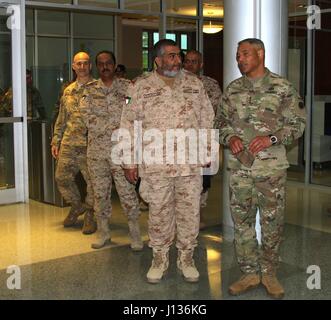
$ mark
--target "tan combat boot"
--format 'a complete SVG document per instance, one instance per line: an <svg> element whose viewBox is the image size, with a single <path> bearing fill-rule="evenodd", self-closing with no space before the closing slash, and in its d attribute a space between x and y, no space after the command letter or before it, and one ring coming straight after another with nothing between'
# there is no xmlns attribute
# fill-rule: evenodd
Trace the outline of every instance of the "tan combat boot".
<svg viewBox="0 0 331 320"><path fill-rule="evenodd" d="M281 299L283 298L285 293L283 288L282 286L279 282L275 274L269 274L263 273L262 276L262 283L266 289L267 293L272 297L276 299Z"/></svg>
<svg viewBox="0 0 331 320"><path fill-rule="evenodd" d="M144 246L143 242L141 238L139 222L138 219L129 219L128 222L130 238L131 238L131 249L134 251L142 251Z"/></svg>
<svg viewBox="0 0 331 320"><path fill-rule="evenodd" d="M199 278L199 273L195 265L193 257L194 250L192 249L188 249L190 250L178 250L177 265L178 270L181 272L186 282L198 282Z"/></svg>
<svg viewBox="0 0 331 320"><path fill-rule="evenodd" d="M83 214L86 210L86 208L80 203L74 203L76 204L72 204L72 206L68 214L63 223L63 226L66 227L70 227L74 226L77 221L78 217Z"/></svg>
<svg viewBox="0 0 331 320"><path fill-rule="evenodd" d="M108 218L106 217L101 217L103 218L98 217L97 220L97 242L94 243L90 246L94 249L99 249L103 247L107 244L109 244L111 240L110 236L110 232Z"/></svg>
<svg viewBox="0 0 331 320"><path fill-rule="evenodd" d="M153 257L152 264L147 274L147 281L150 283L159 283L166 272L169 266L169 250L167 249L153 249Z"/></svg>
<svg viewBox="0 0 331 320"><path fill-rule="evenodd" d="M232 284L229 288L229 293L232 295L239 295L249 290L257 287L260 283L260 275L253 273L249 273L244 275L240 278L240 279Z"/></svg>
<svg viewBox="0 0 331 320"><path fill-rule="evenodd" d="M97 226L96 222L94 218L94 214L92 209L88 209L85 214L84 219L84 224L82 229L82 233L85 234L92 234L96 232L97 228Z"/></svg>

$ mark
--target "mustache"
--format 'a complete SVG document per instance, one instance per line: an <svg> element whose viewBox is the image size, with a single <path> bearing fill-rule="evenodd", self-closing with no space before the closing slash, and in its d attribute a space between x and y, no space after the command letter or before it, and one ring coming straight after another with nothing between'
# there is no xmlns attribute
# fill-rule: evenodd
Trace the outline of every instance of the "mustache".
<svg viewBox="0 0 331 320"><path fill-rule="evenodd" d="M107 71L110 72L110 70L108 69L103 69L102 72L103 73Z"/></svg>

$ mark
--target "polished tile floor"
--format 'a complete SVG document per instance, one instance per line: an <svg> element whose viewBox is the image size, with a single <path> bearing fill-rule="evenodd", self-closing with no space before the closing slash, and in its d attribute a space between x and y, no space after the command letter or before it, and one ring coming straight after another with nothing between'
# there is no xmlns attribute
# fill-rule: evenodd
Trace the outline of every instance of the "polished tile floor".
<svg viewBox="0 0 331 320"><path fill-rule="evenodd" d="M222 230L219 224L222 219L221 210L221 175L214 177L207 207L203 209L202 216L208 227L199 234L199 245L195 254L196 263L201 275L200 283L194 284L186 283L176 271L176 249L171 248L169 273L160 284L150 285L145 280L145 275L149 267L152 255L151 249L147 246L147 212L142 212L140 220L146 245L143 251L139 253L131 252L127 235L128 230L126 220L121 211L116 194L113 200L114 211L111 228L113 241L110 246L96 251L89 247L95 235L82 235L80 230L82 221L74 228L63 229L62 222L70 208L60 208L32 201L28 204L17 204L0 207L0 299L150 299L154 300L165 299L183 300L188 299L269 299L262 286L238 297L228 296L227 289L229 284L241 275L237 266L232 242L222 241ZM331 191L323 188L304 189L301 185L288 182L286 223L281 253L282 261L278 275L286 290L285 299L331 299L331 216L326 209L331 206ZM21 275L21 289L10 290L6 285L11 275L8 268L12 265L20 266ZM310 281L309 266L319 266L321 274L321 289L309 289L306 283Z"/></svg>

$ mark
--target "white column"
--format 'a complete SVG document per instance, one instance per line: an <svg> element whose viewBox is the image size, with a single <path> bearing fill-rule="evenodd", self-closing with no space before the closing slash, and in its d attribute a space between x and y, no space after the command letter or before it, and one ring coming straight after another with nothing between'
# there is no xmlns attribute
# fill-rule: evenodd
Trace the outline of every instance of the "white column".
<svg viewBox="0 0 331 320"><path fill-rule="evenodd" d="M224 60L223 64L225 67L223 71L224 75L224 88L226 88L231 81L241 76L236 63L236 54L238 42L246 38L259 38L264 42L266 51L266 65L270 70L283 76L287 75L288 27L288 0L224 0ZM226 170L228 158L228 149L224 153L223 193L223 235L226 240L233 240L233 223L230 212L229 199L229 172Z"/></svg>

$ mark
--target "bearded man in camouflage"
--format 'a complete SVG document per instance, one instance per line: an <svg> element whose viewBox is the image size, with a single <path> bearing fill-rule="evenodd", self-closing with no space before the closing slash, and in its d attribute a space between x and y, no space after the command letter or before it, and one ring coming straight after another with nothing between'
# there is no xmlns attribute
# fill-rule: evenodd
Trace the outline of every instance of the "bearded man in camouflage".
<svg viewBox="0 0 331 320"><path fill-rule="evenodd" d="M157 130L162 139L156 143L159 149L160 161L148 161L149 141L143 141L144 153L144 161L140 163L124 163L125 175L132 184L141 176L140 195L149 205L149 246L153 248L153 259L147 275L147 282L152 283L157 283L161 281L169 266L169 250L175 238L178 250L177 267L187 282L195 282L199 281L199 273L195 265L193 257L199 231L200 210L199 205L202 186L201 167L207 163L192 163L184 159L182 163L167 161L167 145L162 143L163 139L172 131L193 131L197 134L200 129L211 129L215 115L202 83L195 75L181 70L181 62L180 49L173 40L162 39L154 45L153 52L157 66L156 70L141 77L135 82L131 90L131 101L124 107L121 122L121 128L126 129L130 132L133 142L135 122L141 121L143 137ZM187 156L190 151L187 144L183 147ZM174 149L182 149L176 141Z"/></svg>
<svg viewBox="0 0 331 320"><path fill-rule="evenodd" d="M265 50L263 42L258 39L245 39L238 43L237 58L238 66L243 76L230 83L223 96L223 102L218 111L215 121L215 127L220 130L220 142L229 147L232 153L229 157L230 179L230 203L235 231L235 245L239 266L244 275L229 287L230 294L237 295L257 286L262 282L269 295L275 298L282 298L285 291L275 275L279 262L279 252L284 220L286 170L289 166L286 154L285 146L289 145L303 134L305 123L305 111L304 104L291 83L287 80L269 71L265 66ZM256 211L258 207L260 211L262 234L262 246L259 253L255 229Z"/></svg>

